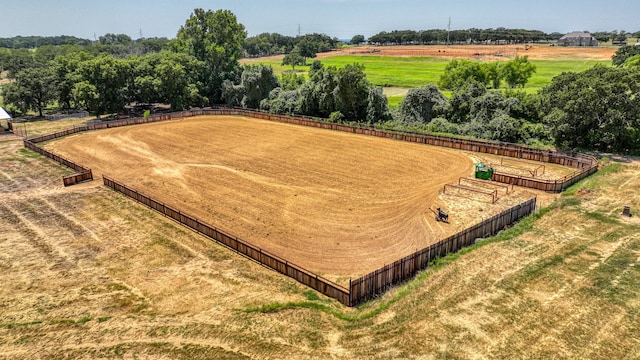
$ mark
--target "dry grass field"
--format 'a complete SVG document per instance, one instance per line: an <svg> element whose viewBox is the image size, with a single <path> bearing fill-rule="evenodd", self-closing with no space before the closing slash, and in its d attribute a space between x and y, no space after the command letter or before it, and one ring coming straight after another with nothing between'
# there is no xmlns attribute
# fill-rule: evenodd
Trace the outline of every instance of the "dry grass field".
<svg viewBox="0 0 640 360"><path fill-rule="evenodd" d="M455 150L240 117L215 117L195 118L80 134L50 143L45 147L78 163L91 167L96 175L104 173L155 198L243 239L280 257L347 286L349 277L356 278L382 267L476 223L534 195L521 191L518 197L511 196L496 204L481 204L461 198L444 201L438 196L445 184L473 174L473 161L469 156ZM449 208L457 204L465 205L452 214L449 224L437 223L429 208Z"/></svg>
<svg viewBox="0 0 640 360"><path fill-rule="evenodd" d="M396 287L380 298L351 310L267 269L237 255L94 182L63 189L60 177L70 172L23 148L19 139L3 135L0 140L0 359L247 359L280 358L388 359L393 358L449 359L560 358L631 359L640 358L640 222L637 216L627 218L619 216L623 205L630 205L634 214L640 207L640 161L623 158L608 163L601 171L570 189L536 214L498 236L442 260L406 284Z"/></svg>

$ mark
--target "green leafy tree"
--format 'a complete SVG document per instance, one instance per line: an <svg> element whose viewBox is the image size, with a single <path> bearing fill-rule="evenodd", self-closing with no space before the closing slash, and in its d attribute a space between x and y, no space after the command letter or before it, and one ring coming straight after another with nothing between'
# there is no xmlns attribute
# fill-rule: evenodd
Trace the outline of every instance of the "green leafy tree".
<svg viewBox="0 0 640 360"><path fill-rule="evenodd" d="M116 34L108 33L98 38L99 43L105 45L112 45L121 44L123 45L130 44L132 41L131 37L125 34Z"/></svg>
<svg viewBox="0 0 640 360"><path fill-rule="evenodd" d="M355 45L359 45L365 42L365 37L362 35L354 35L350 41L350 44Z"/></svg>
<svg viewBox="0 0 640 360"><path fill-rule="evenodd" d="M292 114L301 113L300 107L301 103L301 95L299 89L291 90L284 90L280 88L272 90L268 99L261 100L261 109L274 113L283 114Z"/></svg>
<svg viewBox="0 0 640 360"><path fill-rule="evenodd" d="M435 85L428 85L411 89L407 94L400 104L399 109L401 120L407 123L428 123L433 119L443 114L446 110L448 103L447 99Z"/></svg>
<svg viewBox="0 0 640 360"><path fill-rule="evenodd" d="M337 85L338 69L334 66L325 67L318 61L314 61L310 67L309 76L309 80L300 89L300 111L304 114L312 116L327 117L336 110L336 102L334 94L334 90Z"/></svg>
<svg viewBox="0 0 640 360"><path fill-rule="evenodd" d="M484 64L485 71L488 81L494 89L500 88L500 84L502 80L501 66L499 62L488 63Z"/></svg>
<svg viewBox="0 0 640 360"><path fill-rule="evenodd" d="M130 63L126 60L118 59L104 54L98 57L81 63L77 71L81 81L75 84L73 91L74 97L78 103L97 116L109 113L116 113L122 110L128 101L127 93L128 89L128 82L131 77L131 72Z"/></svg>
<svg viewBox="0 0 640 360"><path fill-rule="evenodd" d="M516 55L515 59L507 62L501 66L500 71L502 76L510 88L514 88L518 86L524 87L530 78L536 71L536 66L528 61L528 56L520 57Z"/></svg>
<svg viewBox="0 0 640 360"><path fill-rule="evenodd" d="M612 61L613 65L618 66L622 66L628 58L632 57L636 55L640 55L640 46L624 46L620 47L612 57Z"/></svg>
<svg viewBox="0 0 640 360"><path fill-rule="evenodd" d="M17 84L16 82L12 82L5 85L1 88L0 95L2 95L4 105L10 113L14 115L25 114L29 111L29 105L26 100L28 96L24 93L25 89Z"/></svg>
<svg viewBox="0 0 640 360"><path fill-rule="evenodd" d="M0 48L0 73L5 71L6 69L7 71L7 64L9 63L11 56L11 50L2 48Z"/></svg>
<svg viewBox="0 0 640 360"><path fill-rule="evenodd" d="M367 103L366 118L367 122L371 124L385 121L390 119L390 115L388 105L388 98L384 95L382 87L370 86L367 99Z"/></svg>
<svg viewBox="0 0 640 360"><path fill-rule="evenodd" d="M222 84L224 80L234 79L239 71L239 65L238 60L241 55L244 41L247 34L243 25L238 23L235 15L228 10L206 11L197 7L178 32L175 44L176 49L193 56L206 64L207 70L201 82L207 86L203 95L212 103L219 103L222 99Z"/></svg>
<svg viewBox="0 0 640 360"><path fill-rule="evenodd" d="M20 49L11 51L7 57L6 62L2 66L4 70L8 71L8 78L16 78L18 72L36 66L37 64L32 53L28 50L24 49Z"/></svg>
<svg viewBox="0 0 640 360"><path fill-rule="evenodd" d="M580 73L567 72L555 77L550 85L541 91L541 108L546 123L550 128L554 143L561 149L593 149L611 151L640 150L640 96L640 71L622 68L611 68L597 66Z"/></svg>
<svg viewBox="0 0 640 360"><path fill-rule="evenodd" d="M623 65L623 66L627 68L631 68L640 69L640 53L639 55L635 55L631 57L627 58Z"/></svg>
<svg viewBox="0 0 640 360"><path fill-rule="evenodd" d="M55 81L55 75L51 67L41 66L24 69L17 73L15 78L15 82L6 87L3 92L5 103L11 104L23 113L28 110L32 110L38 112L39 116L43 117L43 110L57 98L57 89Z"/></svg>
<svg viewBox="0 0 640 360"><path fill-rule="evenodd" d="M288 91L298 89L301 85L305 83L305 75L298 75L294 72L290 71L284 71L280 76L280 81L282 90Z"/></svg>
<svg viewBox="0 0 640 360"><path fill-rule="evenodd" d="M367 80L364 71L364 65L358 64L349 64L342 68L338 69L336 80L336 86L333 91L336 105L336 110L342 113L347 120L364 121L367 117L366 113L367 109L367 101L369 94L369 90L370 84Z"/></svg>
<svg viewBox="0 0 640 360"><path fill-rule="evenodd" d="M75 84L80 81L77 71L79 68L81 63L92 58L92 55L84 51L76 51L57 56L51 64L51 66L55 74L56 79L55 81L58 87L58 105L64 109L70 109L76 106L74 102L73 91Z"/></svg>
<svg viewBox="0 0 640 360"><path fill-rule="evenodd" d="M297 43L292 52L298 54L303 57L305 65L307 58L315 58L318 52L319 48L318 43L311 40L307 38L303 38Z"/></svg>
<svg viewBox="0 0 640 360"><path fill-rule="evenodd" d="M482 84L474 81L470 81L453 92L449 100L449 104L447 110L448 117L452 123L465 123L471 120L471 113L472 109L471 107L475 99L480 98L487 93L486 87Z"/></svg>
<svg viewBox="0 0 640 360"><path fill-rule="evenodd" d="M306 63L305 58L304 58L297 52L292 52L288 54L286 54L283 58L282 64L283 66L287 65L291 65L293 70L294 68L295 70L295 66L301 66L306 65Z"/></svg>
<svg viewBox="0 0 640 360"><path fill-rule="evenodd" d="M449 62L446 66L444 72L441 76L438 84L440 88L445 89L454 90L464 86L467 82L472 81L487 85L489 80L486 70L482 63L477 62L464 59L456 59Z"/></svg>
<svg viewBox="0 0 640 360"><path fill-rule="evenodd" d="M272 67L263 65L251 65L244 67L242 74L240 84L235 85L227 79L223 85L223 98L229 106L241 106L245 108L259 108L262 100L268 98L271 91L281 85L274 74Z"/></svg>
<svg viewBox="0 0 640 360"><path fill-rule="evenodd" d="M327 118L337 122L342 120L374 123L386 120L390 117L387 99L380 88L373 87L367 80L363 65L357 64L348 65L339 69L333 66L325 67L318 61L314 61L310 67L309 74L309 80L305 82L301 80L298 88L289 87L289 91L279 88L271 92L268 99L261 101L261 108L275 113L296 113ZM234 95L233 89L229 89L229 94Z"/></svg>
<svg viewBox="0 0 640 360"><path fill-rule="evenodd" d="M129 59L130 65L132 71L131 78L128 79L127 92L127 101L131 103L133 102L141 104L150 104L161 101L158 92L158 75L156 69L162 59L162 55L158 54L150 54L148 55L140 56Z"/></svg>
<svg viewBox="0 0 640 360"><path fill-rule="evenodd" d="M203 105L205 99L199 94L197 80L199 76L204 70L205 64L194 57L184 54L175 54L167 52L163 53L160 61L155 68L156 78L154 82L154 88L158 95L160 101L170 104L172 110L177 111L186 109L195 106Z"/></svg>
<svg viewBox="0 0 640 360"><path fill-rule="evenodd" d="M74 84L74 89L73 87L72 93L75 102L77 102L79 106L89 111L94 113L98 118L103 112L101 109L105 108L100 98L97 87L87 81L83 80Z"/></svg>

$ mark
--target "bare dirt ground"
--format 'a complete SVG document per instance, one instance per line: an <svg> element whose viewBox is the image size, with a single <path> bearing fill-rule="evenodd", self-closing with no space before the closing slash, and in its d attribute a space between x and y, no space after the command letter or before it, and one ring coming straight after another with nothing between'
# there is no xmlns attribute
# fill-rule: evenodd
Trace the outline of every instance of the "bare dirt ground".
<svg viewBox="0 0 640 360"><path fill-rule="evenodd" d="M406 57L432 57L455 58L475 58L495 60L512 58L516 56L527 56L531 60L573 60L577 59L592 60L610 60L617 50L617 47L563 47L538 44L528 46L522 45L452 45L448 46L440 45L369 46L351 47L317 54L317 58L321 59L333 56L348 55L364 55ZM242 60L247 62L261 61L266 58ZM284 57L280 55L269 58L278 59Z"/></svg>
<svg viewBox="0 0 640 360"><path fill-rule="evenodd" d="M239 117L203 117L178 121L114 129L78 135L50 143L46 147L74 161L92 168L95 176L103 173L285 259L346 286L349 279L361 276L414 252L535 195L525 190L505 196L493 205L484 200L440 195L443 185L473 174L473 161L466 154L453 150ZM451 210L450 224L437 223L429 207Z"/></svg>
<svg viewBox="0 0 640 360"><path fill-rule="evenodd" d="M554 164L543 163L522 159L518 159L490 154L475 153L467 152L467 155L471 157L476 163L483 163L494 168L497 171L504 173L525 177L530 177L541 180L556 180L561 179L576 172L576 169Z"/></svg>
<svg viewBox="0 0 640 360"><path fill-rule="evenodd" d="M563 47L535 44L529 46L521 45L461 45L439 46L366 46L339 50L337 54L365 55L369 54L381 56L394 56L398 57L411 56L421 56L455 58L474 58L490 57L494 58L522 56L527 55L530 60L554 60L582 58L586 60L609 60L618 48L612 47Z"/></svg>

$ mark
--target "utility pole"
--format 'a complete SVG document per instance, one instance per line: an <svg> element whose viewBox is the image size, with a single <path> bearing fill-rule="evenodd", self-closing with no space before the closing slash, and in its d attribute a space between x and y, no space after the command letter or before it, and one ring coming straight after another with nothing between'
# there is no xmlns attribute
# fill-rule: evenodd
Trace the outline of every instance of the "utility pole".
<svg viewBox="0 0 640 360"><path fill-rule="evenodd" d="M450 36L451 22L451 18L449 17L448 27L447 36L447 41L446 45L448 46L450 42Z"/></svg>
<svg viewBox="0 0 640 360"><path fill-rule="evenodd" d="M297 31L298 37L301 36L301 27L299 23L298 25L298 29Z"/></svg>

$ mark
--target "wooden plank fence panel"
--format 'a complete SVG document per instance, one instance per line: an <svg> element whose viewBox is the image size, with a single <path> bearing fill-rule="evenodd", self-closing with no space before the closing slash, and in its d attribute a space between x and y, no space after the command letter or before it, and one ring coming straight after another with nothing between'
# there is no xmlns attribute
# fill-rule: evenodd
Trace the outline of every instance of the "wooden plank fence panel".
<svg viewBox="0 0 640 360"><path fill-rule="evenodd" d="M104 185L133 199L155 210L160 212L182 224L242 254L255 261L280 273L287 275L308 286L336 299L345 305L350 306L350 294L348 289L341 288L340 286L318 276L300 267L296 266L263 251L259 248L223 233L203 223L197 219L165 205L122 184L106 176L103 176Z"/></svg>
<svg viewBox="0 0 640 360"><path fill-rule="evenodd" d="M328 123L315 118L278 115L244 109L216 108L203 110L194 110L142 118L128 119L76 127L24 141L24 146L79 172L63 178L64 186L93 178L91 170L41 148L35 144L80 132L125 126L205 115L239 115L281 122L405 141L513 157L574 167L579 170L559 181L546 181L498 173L494 173L495 181L552 192L559 192L597 171L597 161L592 156L529 148L513 144L451 138L446 137L379 130L371 127ZM311 273L239 240L155 200L104 176L105 185L181 223L238 252L323 293L351 306L374 297L392 285L412 277L436 258L458 250L473 243L478 238L494 234L535 209L535 201L510 210L462 232L439 242L351 282L349 290L342 288Z"/></svg>
<svg viewBox="0 0 640 360"><path fill-rule="evenodd" d="M355 280L351 281L350 290L350 298L351 306L370 300L383 293L391 286L398 283L412 278L417 272L426 268L430 262L449 253L455 252L474 243L477 238L485 237L498 231L526 216L535 210L536 202L534 198L505 211L455 235L449 237L441 241L393 263Z"/></svg>

